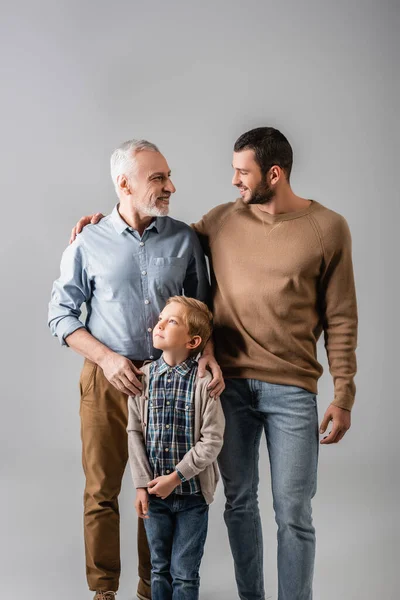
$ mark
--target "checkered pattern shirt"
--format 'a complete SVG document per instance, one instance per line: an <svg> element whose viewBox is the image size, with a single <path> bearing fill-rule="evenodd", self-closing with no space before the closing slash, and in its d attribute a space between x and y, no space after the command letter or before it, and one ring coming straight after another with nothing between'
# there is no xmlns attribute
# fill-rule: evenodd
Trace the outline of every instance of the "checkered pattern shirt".
<svg viewBox="0 0 400 600"><path fill-rule="evenodd" d="M161 358L151 364L149 382L149 409L147 426L146 447L150 465L154 473L154 477L168 474L176 470L182 482L173 492L180 494L193 494L201 491L199 480L196 476L187 481L175 467L194 445L194 384L197 373L197 362L190 358L172 368Z"/></svg>

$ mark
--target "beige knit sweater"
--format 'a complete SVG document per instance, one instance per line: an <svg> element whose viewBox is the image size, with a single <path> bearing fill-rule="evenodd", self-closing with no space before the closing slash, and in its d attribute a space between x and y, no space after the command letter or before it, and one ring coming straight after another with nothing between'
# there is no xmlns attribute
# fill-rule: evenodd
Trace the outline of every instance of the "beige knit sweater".
<svg viewBox="0 0 400 600"><path fill-rule="evenodd" d="M257 205L248 206L240 198L235 202L218 206L205 215L194 227L200 238L211 265L216 356L226 377L241 378L253 378L267 382L299 386L316 393L318 379L323 372L316 356L317 340L323 330L330 369L334 381L335 395L333 403L337 406L350 410L354 402L355 388L353 379L356 371L357 308L351 254L351 239L348 225L343 217L315 201L307 208L298 212L274 215L261 211Z"/></svg>

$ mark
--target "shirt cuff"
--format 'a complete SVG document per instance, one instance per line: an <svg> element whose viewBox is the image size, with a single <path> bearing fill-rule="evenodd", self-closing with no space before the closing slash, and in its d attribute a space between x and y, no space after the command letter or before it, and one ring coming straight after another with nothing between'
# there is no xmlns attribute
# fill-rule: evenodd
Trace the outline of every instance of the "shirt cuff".
<svg viewBox="0 0 400 600"><path fill-rule="evenodd" d="M65 340L66 336L67 337L77 330L81 328L86 328L79 319L69 316L61 320L58 325L55 332L62 346L69 346Z"/></svg>
<svg viewBox="0 0 400 600"><path fill-rule="evenodd" d="M351 411L354 403L355 399L353 396L338 396L333 400L332 404L338 407L346 410Z"/></svg>
<svg viewBox="0 0 400 600"><path fill-rule="evenodd" d="M176 471L178 475L182 482L186 482L187 481L186 479L181 472L177 469L176 470Z"/></svg>

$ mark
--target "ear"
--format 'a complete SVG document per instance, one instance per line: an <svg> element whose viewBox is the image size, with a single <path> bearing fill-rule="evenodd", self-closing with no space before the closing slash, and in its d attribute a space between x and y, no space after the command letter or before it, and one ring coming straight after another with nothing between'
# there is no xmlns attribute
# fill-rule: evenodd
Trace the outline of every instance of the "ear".
<svg viewBox="0 0 400 600"><path fill-rule="evenodd" d="M128 179L126 175L122 174L123 175L118 175L117 179L117 183L118 187L121 192L122 193L126 195L131 195L132 194L132 190L129 183Z"/></svg>
<svg viewBox="0 0 400 600"><path fill-rule="evenodd" d="M196 335L191 338L189 342L187 342L186 347L191 350L193 350L197 348L201 345L202 341L202 339L200 336Z"/></svg>
<svg viewBox="0 0 400 600"><path fill-rule="evenodd" d="M273 165L269 171L268 176L270 185L276 185L281 178L283 177L283 173L282 168L277 165Z"/></svg>

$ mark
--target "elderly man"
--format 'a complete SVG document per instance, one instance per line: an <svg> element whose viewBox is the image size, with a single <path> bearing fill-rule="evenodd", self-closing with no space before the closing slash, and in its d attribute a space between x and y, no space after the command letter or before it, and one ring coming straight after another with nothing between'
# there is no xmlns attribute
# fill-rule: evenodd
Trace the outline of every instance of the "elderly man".
<svg viewBox="0 0 400 600"><path fill-rule="evenodd" d="M161 353L152 346L152 329L169 296L184 294L204 301L208 299L209 287L205 259L196 235L190 227L179 221L167 217L170 197L175 191L167 161L153 143L132 140L124 144L114 151L111 158L111 173L119 202L110 215L97 224L89 226L65 251L62 258L60 278L54 283L49 310L49 327L62 344L70 347L85 357L80 380L81 400L80 408L83 463L86 480L84 499L84 527L87 581L97 600L108 600L114 597L118 588L120 571L119 524L118 496L128 456L127 439L127 394L135 395L141 389L140 370L144 360L158 358ZM149 553L142 520L138 521L139 582L137 596L142 600L151 599ZM213 357L211 343L201 358L201 372L208 365L214 373L209 392L219 396L224 386L220 370ZM87 308L86 325L79 319L83 302Z"/></svg>
<svg viewBox="0 0 400 600"><path fill-rule="evenodd" d="M217 206L193 226L212 265L212 287L216 356L226 379L226 388L221 398L226 420L224 444L219 460L226 496L225 519L235 566L236 581L240 600L263 600L265 596L263 576L263 542L257 495L259 443L264 430L268 447L275 515L278 528L278 600L311 600L315 550L315 531L312 523L311 502L316 490L318 453L317 382L323 370L316 357L317 340L323 331L335 391L333 400L326 411L319 430L323 434L331 421L331 430L320 443L326 445L338 443L349 429L355 393L354 377L356 372L357 308L352 264L350 231L344 218L315 201L297 196L289 185L293 156L289 142L281 132L271 127L261 127L242 134L235 143L233 157L234 176L232 182L239 190L241 196L237 201ZM73 235L92 219L95 223L101 215L82 218L73 231Z"/></svg>

